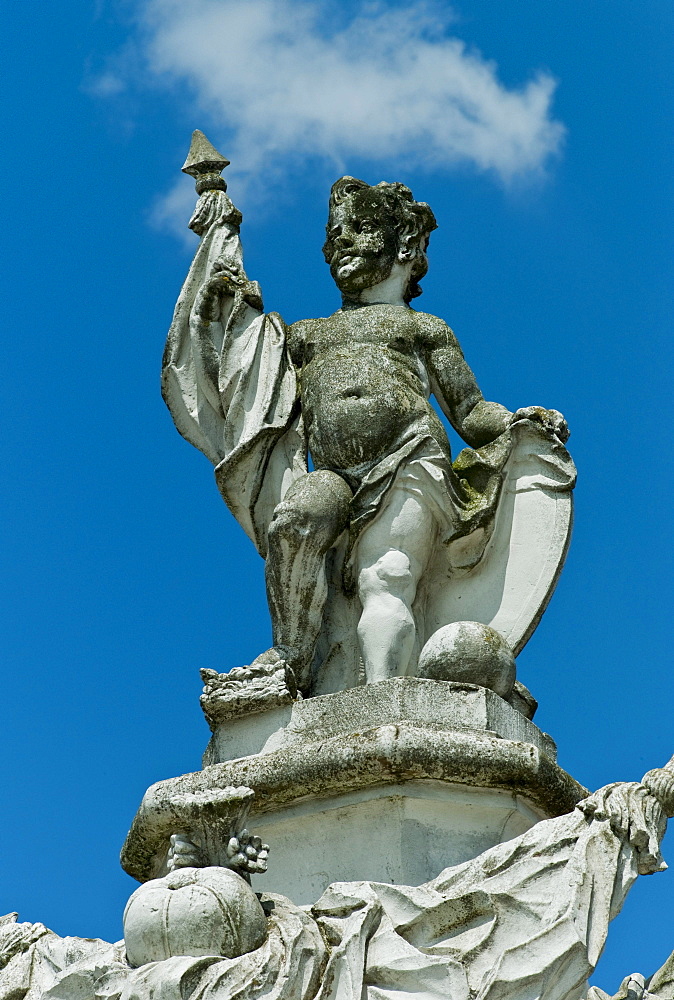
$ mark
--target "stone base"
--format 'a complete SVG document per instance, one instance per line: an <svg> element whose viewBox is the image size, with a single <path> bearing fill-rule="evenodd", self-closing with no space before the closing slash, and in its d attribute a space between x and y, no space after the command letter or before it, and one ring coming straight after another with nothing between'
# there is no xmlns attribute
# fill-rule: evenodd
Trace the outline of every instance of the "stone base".
<svg viewBox="0 0 674 1000"><path fill-rule="evenodd" d="M465 729L491 733L505 739L532 744L555 761L556 747L552 738L491 690L474 684L439 681L411 677L394 679L307 699L287 700L285 704L273 704L265 710L254 709L218 722L209 717L213 734L203 758L203 767L257 754L265 754L383 725L405 721L446 730Z"/></svg>
<svg viewBox="0 0 674 1000"><path fill-rule="evenodd" d="M164 874L170 835L181 831L209 850L209 864L225 864L226 837L214 837L205 812L201 830L196 819L187 830L176 804L195 793L201 802L236 786L252 788L256 794L246 825L271 845L269 872L257 880L257 889L278 892L301 904L313 902L332 881L372 880L418 886L448 866L471 859L490 847L523 833L539 820L570 812L587 791L554 763L554 742L492 692L476 686L409 678L400 678L270 709L216 726L203 771L158 783L147 791L121 854L126 871L141 881Z"/></svg>
<svg viewBox="0 0 674 1000"><path fill-rule="evenodd" d="M445 868L474 858L477 854L527 831L546 814L522 796L503 791L429 780L421 780L363 789L326 800L308 800L273 813L251 814L250 825L263 840L272 845L269 872L251 879L255 890L289 895L298 906L314 903L332 882L369 880L399 885L421 885L438 875Z"/></svg>

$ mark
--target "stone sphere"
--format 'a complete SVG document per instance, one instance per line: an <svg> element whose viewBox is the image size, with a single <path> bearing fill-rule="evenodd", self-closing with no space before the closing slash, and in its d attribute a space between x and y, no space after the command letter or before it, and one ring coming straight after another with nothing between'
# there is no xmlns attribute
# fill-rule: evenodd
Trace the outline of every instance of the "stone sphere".
<svg viewBox="0 0 674 1000"><path fill-rule="evenodd" d="M162 878L148 881L131 895L124 912L124 935L128 963L135 967L174 956L192 956L217 955L234 958L258 948L266 938L267 922L262 906L249 884L235 872L219 867L180 869Z"/></svg>
<svg viewBox="0 0 674 1000"><path fill-rule="evenodd" d="M436 680L470 683L489 688L505 699L511 694L515 680L516 670L513 652L501 634L489 626L476 622L467 621L452 623L441 628L432 635L423 648L419 658L418 677Z"/></svg>

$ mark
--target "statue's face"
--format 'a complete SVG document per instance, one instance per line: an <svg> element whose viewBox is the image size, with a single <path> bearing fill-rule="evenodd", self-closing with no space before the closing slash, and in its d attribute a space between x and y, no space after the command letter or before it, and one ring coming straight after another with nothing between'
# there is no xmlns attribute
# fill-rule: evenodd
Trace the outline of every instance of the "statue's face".
<svg viewBox="0 0 674 1000"><path fill-rule="evenodd" d="M346 294L354 294L371 287L388 278L398 255L398 238L393 224L388 225L381 218L377 218L373 206L368 204L368 199L349 198L334 209L329 218L327 241L332 251L328 258L331 274L340 291Z"/></svg>

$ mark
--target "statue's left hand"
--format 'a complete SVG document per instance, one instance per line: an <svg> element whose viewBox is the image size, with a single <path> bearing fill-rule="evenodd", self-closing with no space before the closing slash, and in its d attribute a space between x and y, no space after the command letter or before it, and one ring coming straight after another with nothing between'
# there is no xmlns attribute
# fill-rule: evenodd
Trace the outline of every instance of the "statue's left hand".
<svg viewBox="0 0 674 1000"><path fill-rule="evenodd" d="M553 409L549 410L539 406L526 406L518 409L513 415L510 422L511 424L521 420L530 420L540 424L543 429L557 436L562 443L566 442L570 436L570 432L566 421L562 414L558 411Z"/></svg>

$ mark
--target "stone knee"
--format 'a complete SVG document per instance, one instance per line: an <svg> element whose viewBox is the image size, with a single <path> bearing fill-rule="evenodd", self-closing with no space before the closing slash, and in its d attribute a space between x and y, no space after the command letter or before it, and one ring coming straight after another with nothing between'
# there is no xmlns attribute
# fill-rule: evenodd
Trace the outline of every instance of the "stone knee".
<svg viewBox="0 0 674 1000"><path fill-rule="evenodd" d="M416 580L409 557L400 550L391 549L385 553L373 563L361 569L358 578L358 590L363 607L369 599L390 596L399 600L410 607L414 599L416 591Z"/></svg>
<svg viewBox="0 0 674 1000"><path fill-rule="evenodd" d="M276 506L268 531L270 551L281 545L298 548L307 542L324 553L333 545L348 523L352 493L345 481L336 474L325 470L320 470L308 474L293 484L283 500Z"/></svg>

